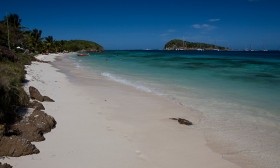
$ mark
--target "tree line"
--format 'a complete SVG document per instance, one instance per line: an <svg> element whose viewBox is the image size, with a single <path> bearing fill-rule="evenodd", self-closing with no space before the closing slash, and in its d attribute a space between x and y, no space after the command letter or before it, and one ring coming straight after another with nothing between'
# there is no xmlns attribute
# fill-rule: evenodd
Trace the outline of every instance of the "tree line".
<svg viewBox="0 0 280 168"><path fill-rule="evenodd" d="M28 29L21 24L22 20L17 14L10 14L6 16L5 15L4 19L0 20L0 46L4 46L10 49L15 51L20 50L28 51L32 53L53 53L67 51L71 52L72 51L87 50L99 52L99 51L103 51L103 47L100 45L94 42L82 40L55 40L53 36L42 37L42 30L36 28L32 29Z"/></svg>

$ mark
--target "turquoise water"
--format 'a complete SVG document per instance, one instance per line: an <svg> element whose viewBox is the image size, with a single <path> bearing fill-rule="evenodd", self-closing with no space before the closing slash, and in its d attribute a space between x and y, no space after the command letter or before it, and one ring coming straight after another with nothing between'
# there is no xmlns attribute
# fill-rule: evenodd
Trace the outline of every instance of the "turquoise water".
<svg viewBox="0 0 280 168"><path fill-rule="evenodd" d="M206 51L201 52L197 51L107 51L103 53L94 53L87 57L72 57L77 63L78 67L88 67L95 73L111 80L131 86L143 91L166 97L198 112L203 116L199 124L197 124L199 128L206 130L206 136L211 137L213 142L226 144L230 146L234 146L233 151L248 155L252 160L256 159L261 161L264 166L270 165L270 167L279 166L280 150L280 58L280 52L240 52L234 51L228 52Z"/></svg>

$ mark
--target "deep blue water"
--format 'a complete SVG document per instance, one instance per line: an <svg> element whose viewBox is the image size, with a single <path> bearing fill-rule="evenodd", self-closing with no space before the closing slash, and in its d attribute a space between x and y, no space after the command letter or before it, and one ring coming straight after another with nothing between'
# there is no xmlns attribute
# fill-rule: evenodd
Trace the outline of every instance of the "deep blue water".
<svg viewBox="0 0 280 168"><path fill-rule="evenodd" d="M87 67L91 69L93 73L100 75L111 80L125 84L147 92L164 96L185 106L195 110L202 114L203 118L198 127L210 129L212 133L216 138L216 142L220 143L224 142L234 144L238 150L257 151L262 158L273 155L280 156L280 148L275 146L280 146L280 56L280 52L264 52L214 51L110 51L106 51L103 53L93 53L87 57L71 57L82 67ZM279 162L274 161L276 165Z"/></svg>

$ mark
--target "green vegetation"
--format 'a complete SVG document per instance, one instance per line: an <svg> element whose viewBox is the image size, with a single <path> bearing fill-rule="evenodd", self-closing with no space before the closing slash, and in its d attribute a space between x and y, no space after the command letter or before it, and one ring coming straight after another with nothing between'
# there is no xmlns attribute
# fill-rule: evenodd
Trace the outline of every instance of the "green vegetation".
<svg viewBox="0 0 280 168"><path fill-rule="evenodd" d="M68 40L70 41L62 40L55 40L52 36L42 37L42 30L36 29L29 30L21 25L21 21L20 17L16 14L10 14L4 18L0 23L0 46L4 46L10 49L18 52L22 52L26 51L33 53L53 53L66 51L73 52L71 51L87 50L97 52L103 51L104 50L102 46L94 42L82 40Z"/></svg>
<svg viewBox="0 0 280 168"><path fill-rule="evenodd" d="M0 96L0 124L7 124L11 123L15 121L17 117L15 110L20 106L25 106L28 104L29 100L28 96L22 87L22 83L23 83L25 79L25 75L24 64L31 64L32 56L25 55L21 54L16 55L5 47L1 47L0 50Z"/></svg>
<svg viewBox="0 0 280 168"><path fill-rule="evenodd" d="M165 44L164 49L167 50L228 50L228 48L223 47L211 44L203 43L198 43L185 41L177 39L174 39Z"/></svg>
<svg viewBox="0 0 280 168"><path fill-rule="evenodd" d="M12 123L18 119L18 115L16 115L16 111L18 107L26 106L28 104L29 100L28 96L22 87L22 84L25 80L25 69L24 65L31 64L31 61L34 60L33 55L40 53L48 53L61 52L68 51L68 52L84 50L95 52L103 51L103 47L98 44L94 42L87 41L81 40L76 40L64 41L66 40L57 41L52 37L54 36L42 37L42 31L38 29L34 29L30 30L21 25L21 21L20 17L16 14L10 14L0 21L0 130L0 136L3 132L3 127L8 124Z"/></svg>
<svg viewBox="0 0 280 168"><path fill-rule="evenodd" d="M78 51L85 50L95 52L100 52L104 50L102 46L94 42L82 40L71 40L69 41L63 41L63 45L65 50L68 51Z"/></svg>

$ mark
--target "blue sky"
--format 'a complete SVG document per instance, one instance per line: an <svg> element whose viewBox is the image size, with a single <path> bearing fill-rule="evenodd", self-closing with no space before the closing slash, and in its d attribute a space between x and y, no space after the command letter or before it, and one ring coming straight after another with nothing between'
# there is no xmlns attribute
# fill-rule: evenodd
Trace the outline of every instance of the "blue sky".
<svg viewBox="0 0 280 168"><path fill-rule="evenodd" d="M0 14L3 18L6 13L15 13L20 15L23 25L31 29L36 28L43 30L43 36L52 35L56 40L82 39L95 41L100 44L106 49L162 49L165 43L170 40L176 38L187 40L187 41L211 43L228 47L235 49L280 49L280 0L210 0L172 0L168 1L148 0L120 0L116 1L102 0L81 0L77 1L69 0L50 0L46 1L40 0L6 0L1 2Z"/></svg>

